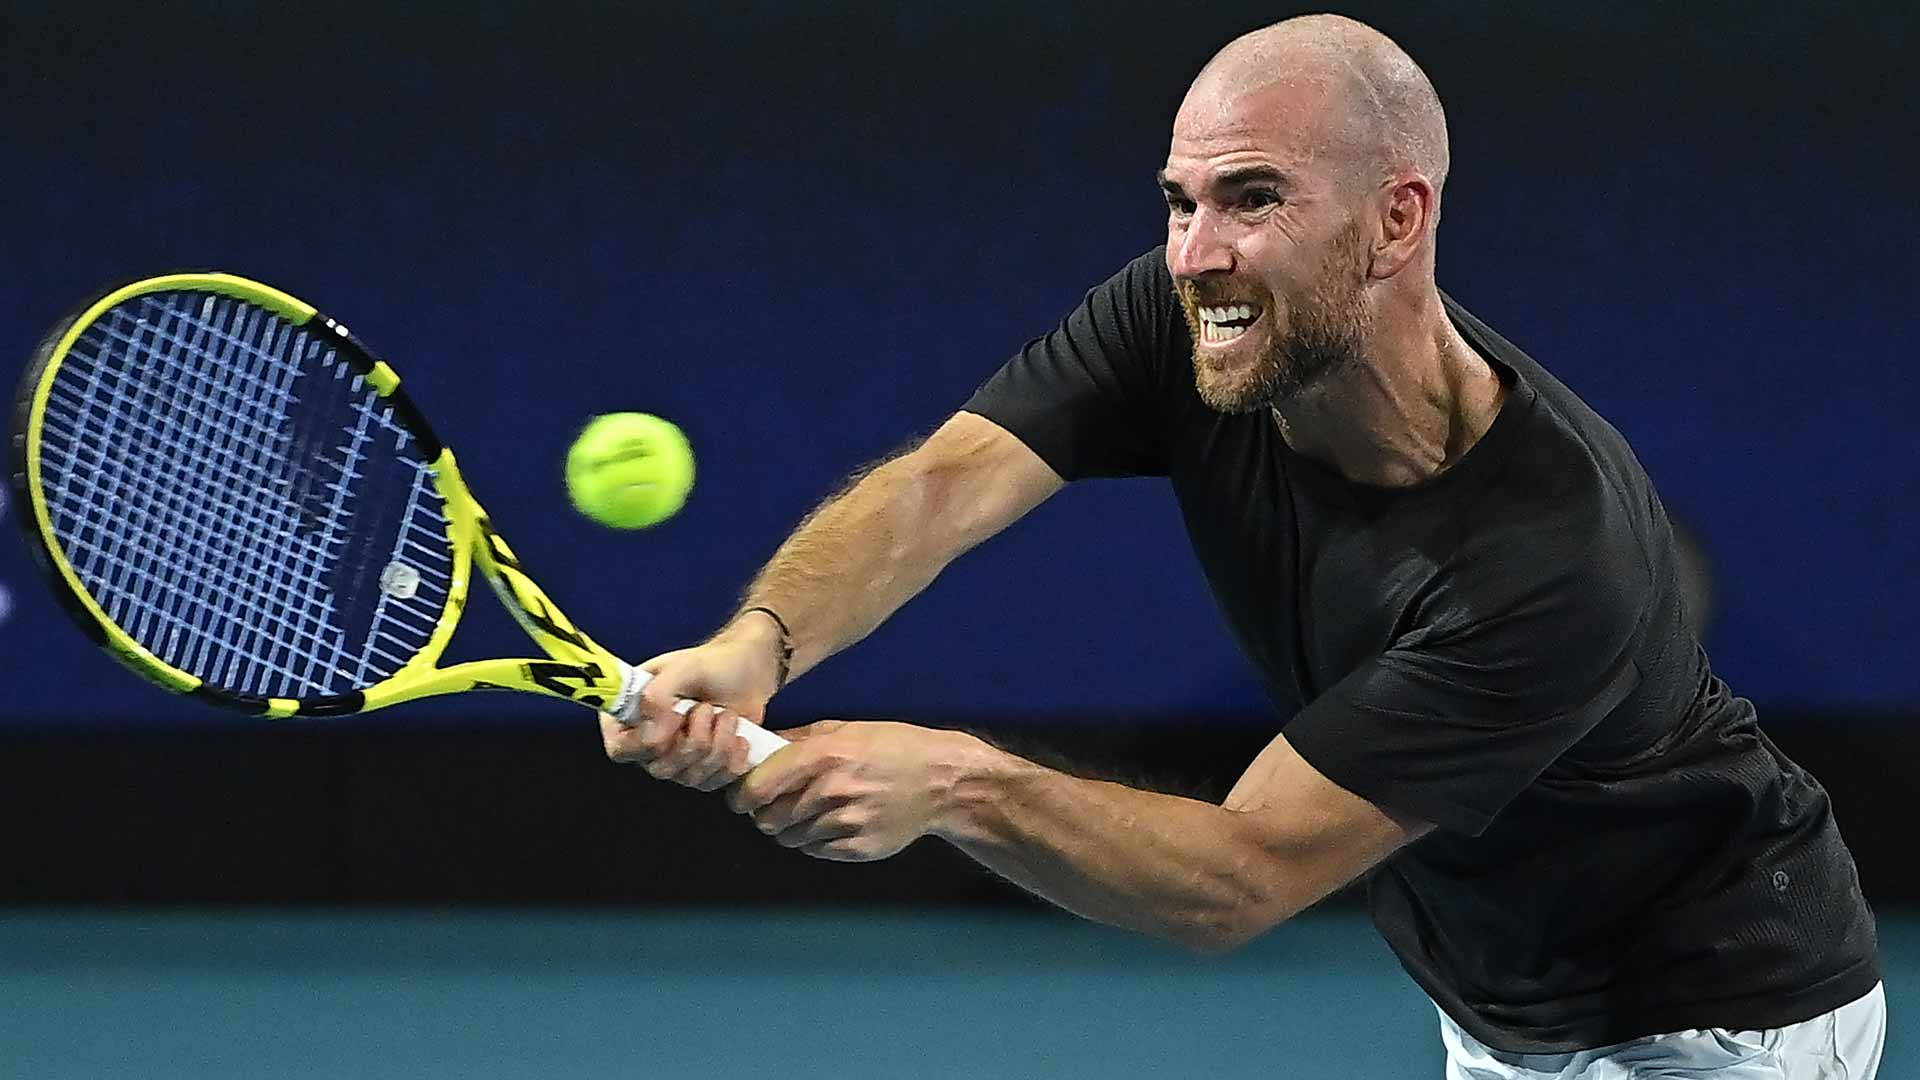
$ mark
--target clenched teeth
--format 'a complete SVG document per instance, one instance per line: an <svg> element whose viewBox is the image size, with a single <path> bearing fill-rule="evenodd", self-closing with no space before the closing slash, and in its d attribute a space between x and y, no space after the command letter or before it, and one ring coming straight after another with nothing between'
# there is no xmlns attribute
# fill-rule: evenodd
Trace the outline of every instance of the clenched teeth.
<svg viewBox="0 0 1920 1080"><path fill-rule="evenodd" d="M1250 304L1201 307L1197 308L1201 321L1202 341L1209 343L1224 343L1238 338L1258 316L1259 310Z"/></svg>
<svg viewBox="0 0 1920 1080"><path fill-rule="evenodd" d="M1239 321L1248 322L1253 319L1256 310L1250 305L1231 305L1228 306L1202 307L1198 309L1202 319L1208 322L1223 323Z"/></svg>

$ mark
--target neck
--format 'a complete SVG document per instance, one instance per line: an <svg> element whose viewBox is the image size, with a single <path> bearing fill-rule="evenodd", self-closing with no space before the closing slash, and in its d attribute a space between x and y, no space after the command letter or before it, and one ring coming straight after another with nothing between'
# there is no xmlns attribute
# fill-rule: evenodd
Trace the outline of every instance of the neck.
<svg viewBox="0 0 1920 1080"><path fill-rule="evenodd" d="M1328 466L1350 481L1383 487L1413 487L1450 469L1485 434L1504 401L1507 390L1490 364L1475 351L1448 319L1435 289L1430 286L1412 302L1379 311L1359 362L1341 366L1272 410L1281 434L1293 451Z"/></svg>

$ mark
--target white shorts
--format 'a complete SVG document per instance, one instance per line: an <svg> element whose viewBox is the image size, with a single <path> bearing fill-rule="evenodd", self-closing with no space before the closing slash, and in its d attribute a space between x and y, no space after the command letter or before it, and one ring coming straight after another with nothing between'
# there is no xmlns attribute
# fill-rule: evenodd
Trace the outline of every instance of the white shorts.
<svg viewBox="0 0 1920 1080"><path fill-rule="evenodd" d="M1784 1028L1761 1030L1691 1029L1568 1054L1518 1054L1494 1050L1476 1040L1441 1012L1441 1035L1447 1051L1446 1080L1631 1080L1638 1077L1698 1076L1734 1080L1873 1080L1880 1064L1886 1029L1884 988L1879 984L1866 995L1831 1012Z"/></svg>

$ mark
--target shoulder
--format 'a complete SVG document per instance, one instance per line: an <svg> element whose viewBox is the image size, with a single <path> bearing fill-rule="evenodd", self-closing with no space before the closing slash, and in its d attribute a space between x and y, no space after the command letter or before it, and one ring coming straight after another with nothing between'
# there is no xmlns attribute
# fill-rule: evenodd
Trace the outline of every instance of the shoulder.
<svg viewBox="0 0 1920 1080"><path fill-rule="evenodd" d="M1512 372L1515 384L1505 408L1518 409L1501 466L1461 509L1466 518L1452 571L1462 587L1455 596L1476 610L1518 612L1569 609L1590 620L1636 623L1655 592L1660 521L1651 483L1622 435L1537 362L1449 301L1457 319L1489 357Z"/></svg>
<svg viewBox="0 0 1920 1080"><path fill-rule="evenodd" d="M1635 541L1644 548L1651 538L1642 533L1656 499L1649 478L1624 436L1538 361L1446 296L1448 312L1480 352L1503 370L1512 388L1505 408L1518 410L1502 470L1487 494L1525 518L1538 518L1542 524L1584 532L1603 525L1629 526L1626 538L1604 529L1572 540L1602 543L1610 539Z"/></svg>
<svg viewBox="0 0 1920 1080"><path fill-rule="evenodd" d="M1516 441L1512 466L1520 471L1515 479L1523 489L1544 497L1586 494L1603 501L1610 494L1630 499L1644 498L1651 490L1651 484L1624 436L1529 353L1518 347L1444 293L1446 310L1479 351L1511 374L1516 390L1514 399L1526 398L1525 437Z"/></svg>
<svg viewBox="0 0 1920 1080"><path fill-rule="evenodd" d="M1092 315L1132 332L1141 347L1165 348L1177 331L1184 327L1175 286L1165 264L1165 247L1161 244L1135 257L1086 294L1086 304Z"/></svg>
<svg viewBox="0 0 1920 1080"><path fill-rule="evenodd" d="M1166 266L1166 248L1163 244L1154 246L1132 259L1109 279L1107 285L1118 285L1154 301L1171 302L1175 299L1174 283Z"/></svg>

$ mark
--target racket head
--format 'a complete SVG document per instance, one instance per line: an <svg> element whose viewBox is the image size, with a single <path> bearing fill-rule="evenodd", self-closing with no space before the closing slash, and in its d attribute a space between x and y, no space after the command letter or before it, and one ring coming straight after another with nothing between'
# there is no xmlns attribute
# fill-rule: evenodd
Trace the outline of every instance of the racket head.
<svg viewBox="0 0 1920 1080"><path fill-rule="evenodd" d="M473 552L455 527L449 496L464 497L450 457L387 366L338 323L289 294L232 274L179 272L109 289L55 326L36 351L15 397L8 468L26 537L57 598L87 636L135 672L168 689L255 714L333 715L362 710L367 689L432 664L444 649L465 599Z"/></svg>

